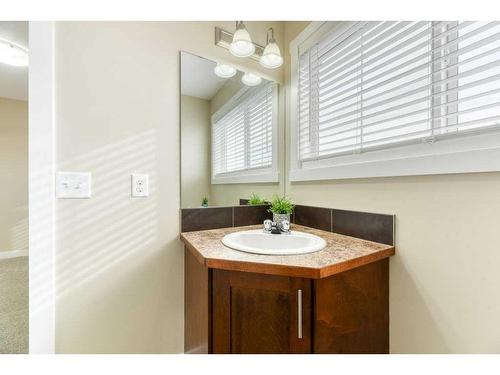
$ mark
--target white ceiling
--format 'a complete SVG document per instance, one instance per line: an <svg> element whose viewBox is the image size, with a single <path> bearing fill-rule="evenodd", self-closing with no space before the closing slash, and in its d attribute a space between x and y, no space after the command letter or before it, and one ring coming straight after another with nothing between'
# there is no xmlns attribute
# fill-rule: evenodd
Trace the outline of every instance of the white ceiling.
<svg viewBox="0 0 500 375"><path fill-rule="evenodd" d="M187 53L181 53L181 94L195 97L207 100L210 100L226 82L227 79L216 76L214 70L216 63L210 60Z"/></svg>
<svg viewBox="0 0 500 375"><path fill-rule="evenodd" d="M27 101L28 97L28 67L16 67L0 63L0 97ZM28 48L28 22L18 21L10 21L8 22L0 21L0 38L17 44L26 48Z"/></svg>

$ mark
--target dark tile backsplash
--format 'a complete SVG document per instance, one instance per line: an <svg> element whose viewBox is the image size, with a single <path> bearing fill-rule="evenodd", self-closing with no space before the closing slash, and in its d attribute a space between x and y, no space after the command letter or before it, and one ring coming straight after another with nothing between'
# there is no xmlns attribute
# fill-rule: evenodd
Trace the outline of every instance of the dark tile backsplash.
<svg viewBox="0 0 500 375"><path fill-rule="evenodd" d="M333 232L359 238L395 246L394 245L394 216L390 215L333 209L332 211L333 223L332 222Z"/></svg>
<svg viewBox="0 0 500 375"><path fill-rule="evenodd" d="M269 206L265 205L253 206L248 205L246 206L234 206L234 222L233 226L244 226L249 225L262 224L264 220L268 219L272 219L272 214L268 212Z"/></svg>
<svg viewBox="0 0 500 375"><path fill-rule="evenodd" d="M233 226L233 207L210 207L206 208L196 208L182 209L182 214L181 231L184 232L213 229L228 227Z"/></svg>
<svg viewBox="0 0 500 375"><path fill-rule="evenodd" d="M272 218L272 214L268 212L268 206L258 206L242 205L244 206L224 207L190 208L181 210L181 231L184 232L222 228L226 227L262 224L264 220Z"/></svg>
<svg viewBox="0 0 500 375"><path fill-rule="evenodd" d="M391 215L316 207L297 205L291 218L293 223L309 227L382 243L394 246L394 225L395 217ZM183 232L212 229L260 224L266 219L272 219L272 214L268 212L268 206L248 206L248 200L240 199L240 206L228 207L217 207L182 209L182 221L181 226Z"/></svg>
<svg viewBox="0 0 500 375"><path fill-rule="evenodd" d="M297 224L307 226L313 228L327 231L331 231L331 209L327 208L313 207L309 206L297 205L294 211L294 217L293 222Z"/></svg>

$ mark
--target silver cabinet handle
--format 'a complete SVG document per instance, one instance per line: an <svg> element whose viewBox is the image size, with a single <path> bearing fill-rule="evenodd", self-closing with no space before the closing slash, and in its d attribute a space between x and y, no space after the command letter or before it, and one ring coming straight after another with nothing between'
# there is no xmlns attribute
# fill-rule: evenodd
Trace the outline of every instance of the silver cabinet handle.
<svg viewBox="0 0 500 375"><path fill-rule="evenodd" d="M302 290L300 289L298 289L297 294L297 309L298 331L298 338L301 339L302 339L303 335L302 320Z"/></svg>

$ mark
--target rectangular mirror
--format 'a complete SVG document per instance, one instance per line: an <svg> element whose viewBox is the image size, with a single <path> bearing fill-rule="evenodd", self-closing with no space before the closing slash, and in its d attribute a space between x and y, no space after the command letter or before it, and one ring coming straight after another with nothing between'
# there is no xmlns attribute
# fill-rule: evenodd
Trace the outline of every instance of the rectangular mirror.
<svg viewBox="0 0 500 375"><path fill-rule="evenodd" d="M278 83L263 79L255 74L246 74L230 66L187 53L181 52L181 101L180 105L181 163L181 208L189 208L207 206L230 206L245 204L252 195L268 201L275 195L283 195L281 179L284 161L282 157L282 130Z"/></svg>

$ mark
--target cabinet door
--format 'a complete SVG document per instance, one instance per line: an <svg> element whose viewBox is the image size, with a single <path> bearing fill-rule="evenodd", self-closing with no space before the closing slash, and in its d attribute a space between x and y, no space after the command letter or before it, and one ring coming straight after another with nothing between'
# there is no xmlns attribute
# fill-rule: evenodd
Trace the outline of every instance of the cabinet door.
<svg viewBox="0 0 500 375"><path fill-rule="evenodd" d="M315 280L315 302L314 315L315 327L313 349L315 353L353 353L362 354L389 353L389 259L385 259L322 279Z"/></svg>
<svg viewBox="0 0 500 375"><path fill-rule="evenodd" d="M213 270L213 292L212 296L213 306L213 345L213 353L309 353L311 349L311 281L306 279L241 272Z"/></svg>

